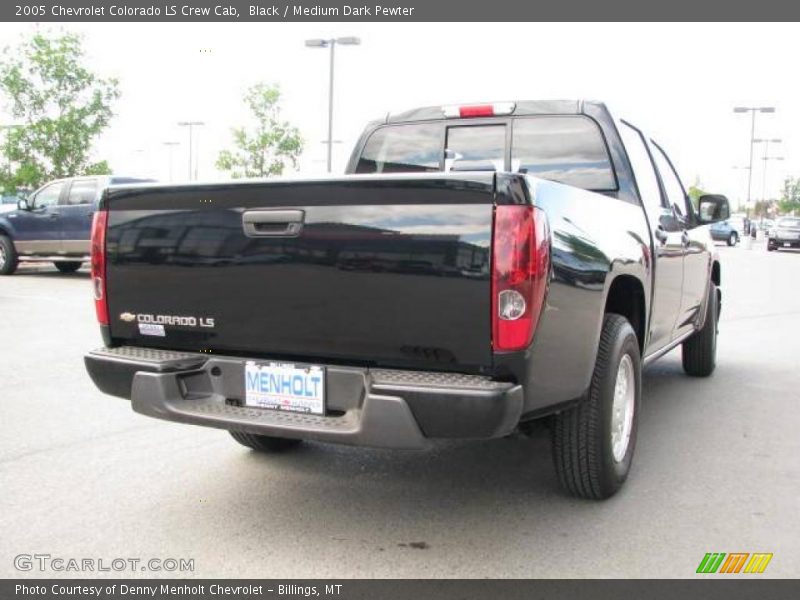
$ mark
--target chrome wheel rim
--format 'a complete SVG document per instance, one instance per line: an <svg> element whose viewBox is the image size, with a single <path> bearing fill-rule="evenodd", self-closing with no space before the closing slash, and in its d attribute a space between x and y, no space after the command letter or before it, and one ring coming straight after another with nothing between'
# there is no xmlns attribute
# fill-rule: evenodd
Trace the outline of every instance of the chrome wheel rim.
<svg viewBox="0 0 800 600"><path fill-rule="evenodd" d="M6 264L7 257L6 255L6 251L4 246L0 245L0 269L4 268Z"/></svg>
<svg viewBox="0 0 800 600"><path fill-rule="evenodd" d="M620 362L615 383L611 422L611 443L614 460L619 463L623 460L626 454L630 440L635 406L635 376L633 364L629 354L624 354Z"/></svg>

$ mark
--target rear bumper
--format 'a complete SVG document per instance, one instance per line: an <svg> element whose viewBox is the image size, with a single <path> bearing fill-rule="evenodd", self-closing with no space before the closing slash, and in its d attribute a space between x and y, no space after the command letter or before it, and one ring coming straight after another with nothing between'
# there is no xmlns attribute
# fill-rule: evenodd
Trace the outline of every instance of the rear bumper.
<svg viewBox="0 0 800 600"><path fill-rule="evenodd" d="M768 237L768 243L778 246L784 246L786 243L793 247L800 247L800 239L794 238L789 239L778 237Z"/></svg>
<svg viewBox="0 0 800 600"><path fill-rule="evenodd" d="M132 400L133 411L160 419L257 434L379 447L420 448L427 445L428 440L440 438L483 439L503 436L514 430L522 413L523 395L521 386L472 375L336 366L326 366L327 416L320 416L240 406L244 397L244 367L247 359L131 347L98 349L85 355L86 369L94 382L102 392Z"/></svg>

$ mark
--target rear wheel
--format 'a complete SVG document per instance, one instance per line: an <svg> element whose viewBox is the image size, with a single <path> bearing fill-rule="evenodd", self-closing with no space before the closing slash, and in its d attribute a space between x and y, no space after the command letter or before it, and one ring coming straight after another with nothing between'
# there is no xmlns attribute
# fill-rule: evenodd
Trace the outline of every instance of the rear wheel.
<svg viewBox="0 0 800 600"><path fill-rule="evenodd" d="M737 244L738 240L738 235L734 232L733 231L727 241L727 245L730 246L734 246Z"/></svg>
<svg viewBox="0 0 800 600"><path fill-rule="evenodd" d="M702 329L699 330L682 344L682 362L684 370L689 376L704 377L711 375L715 368L715 363L718 327L719 305L716 284L709 282L705 321Z"/></svg>
<svg viewBox="0 0 800 600"><path fill-rule="evenodd" d="M18 265L18 257L15 248L11 239L4 235L0 235L0 275L10 275L14 273Z"/></svg>
<svg viewBox="0 0 800 600"><path fill-rule="evenodd" d="M770 240L768 240L767 247L767 251L775 251L777 248L775 243L774 243Z"/></svg>
<svg viewBox="0 0 800 600"><path fill-rule="evenodd" d="M617 492L627 478L632 462L638 427L638 414L641 402L641 363L639 346L635 332L627 319L617 314L607 314L604 320L596 362L588 396L576 406L555 416L553 420L553 454L557 473L563 487L573 495L589 499L605 499Z"/></svg>
<svg viewBox="0 0 800 600"><path fill-rule="evenodd" d="M238 442L243 445L252 449L263 452L281 452L295 447L301 444L301 440L246 433L238 431L229 431L230 435Z"/></svg>
<svg viewBox="0 0 800 600"><path fill-rule="evenodd" d="M77 271L81 267L82 263L79 261L72 261L66 262L58 261L54 263L55 267L62 273L73 273Z"/></svg>

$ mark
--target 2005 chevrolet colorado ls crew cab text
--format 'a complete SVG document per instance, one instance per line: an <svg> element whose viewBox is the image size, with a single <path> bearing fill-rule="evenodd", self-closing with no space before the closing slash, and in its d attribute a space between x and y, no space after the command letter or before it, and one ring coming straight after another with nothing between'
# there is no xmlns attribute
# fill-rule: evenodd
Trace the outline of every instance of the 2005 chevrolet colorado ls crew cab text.
<svg viewBox="0 0 800 600"><path fill-rule="evenodd" d="M555 466L564 487L577 496L599 499L615 494L628 476L636 442L643 366L681 344L685 372L706 377L714 371L721 273L707 225L729 215L724 196L702 196L694 207L665 151L633 124L614 118L603 103L583 101L535 101L424 108L389 116L366 127L343 177L183 185L139 185L107 188L93 224L92 274L97 314L106 346L84 357L89 374L101 391L131 400L134 411L161 419L227 429L239 443L264 452L287 449L305 440L418 449L437 439L501 437L543 417L551 420Z"/></svg>

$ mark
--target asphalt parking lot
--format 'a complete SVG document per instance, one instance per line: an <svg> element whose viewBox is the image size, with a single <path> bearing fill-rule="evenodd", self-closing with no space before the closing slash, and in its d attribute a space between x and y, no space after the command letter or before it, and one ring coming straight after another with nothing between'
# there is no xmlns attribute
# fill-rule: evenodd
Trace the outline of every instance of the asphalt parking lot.
<svg viewBox="0 0 800 600"><path fill-rule="evenodd" d="M428 452L369 450L311 443L294 453L263 457L236 444L225 432L157 421L134 414L127 402L99 394L84 372L82 353L100 345L86 272L63 276L50 267L22 268L17 276L0 278L1 403L0 410L0 577L94 576L98 573L19 572L13 558L22 553L82 558L193 558L194 573L146 573L150 576L241 577L692 577L705 552L773 552L765 577L796 577L800 571L800 520L797 515L800 492L800 251L769 253L759 244L751 249L718 247L722 260L723 303L716 374L707 380L684 377L676 351L647 369L637 454L629 482L619 495L603 503L575 500L561 493L552 466L547 432L479 443L447 444Z"/></svg>

